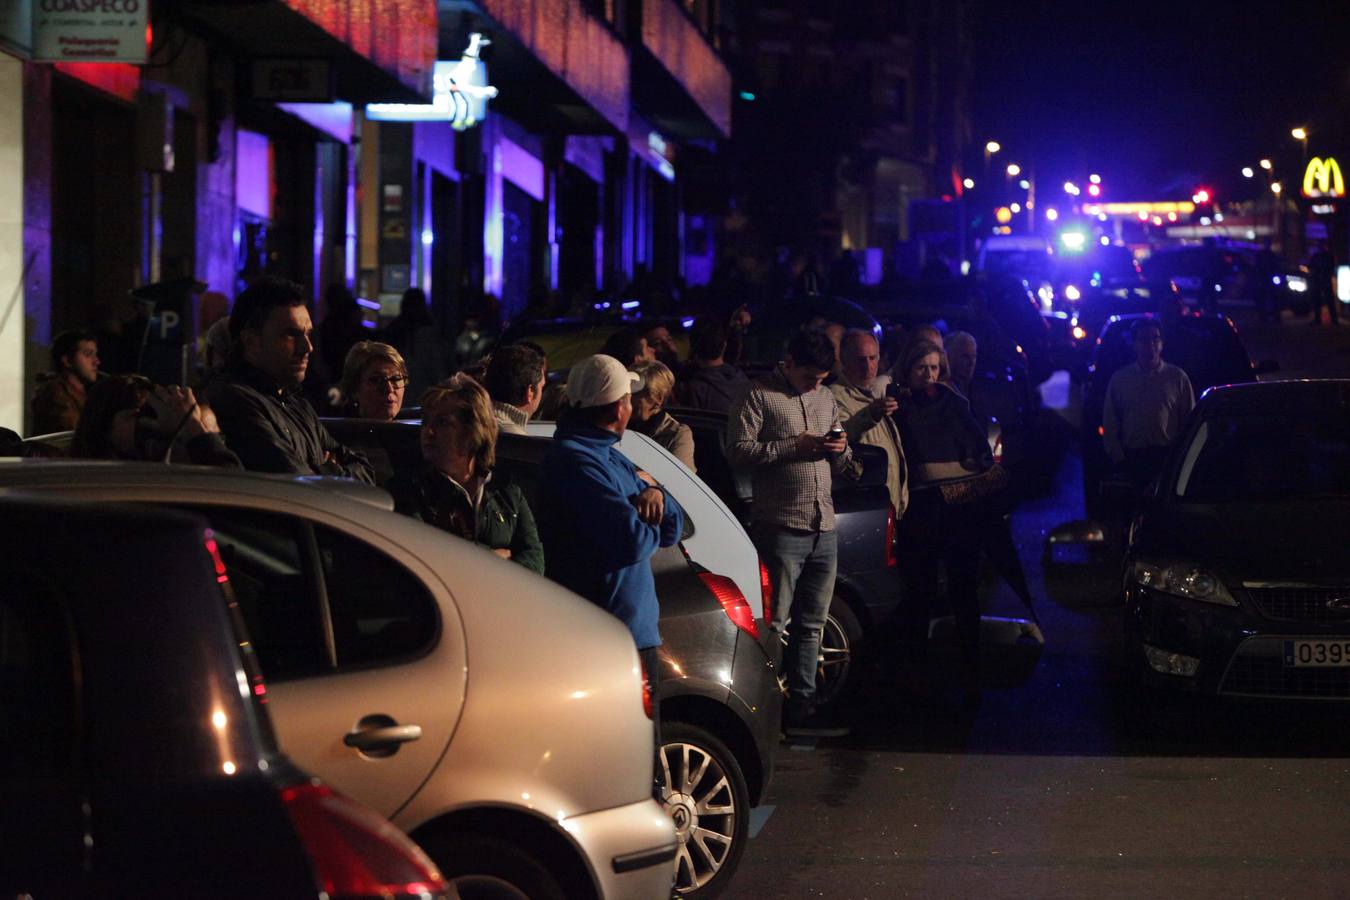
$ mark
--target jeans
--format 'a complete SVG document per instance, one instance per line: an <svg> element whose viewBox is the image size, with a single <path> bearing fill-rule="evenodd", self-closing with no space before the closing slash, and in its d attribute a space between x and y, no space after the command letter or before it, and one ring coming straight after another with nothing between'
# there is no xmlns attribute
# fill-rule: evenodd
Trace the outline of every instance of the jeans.
<svg viewBox="0 0 1350 900"><path fill-rule="evenodd" d="M987 514L986 501L963 504L947 504L937 487L911 491L911 502L901 522L899 545L902 577L905 588L902 633L906 647L905 660L911 676L920 677L926 672L928 632L944 578L947 596L967 677L974 678L978 672L981 617L978 588L981 535Z"/></svg>
<svg viewBox="0 0 1350 900"><path fill-rule="evenodd" d="M798 709L808 708L814 698L821 635L832 598L837 569L837 535L835 531L811 532L769 524L754 523L751 530L751 537L768 571L773 588L774 605L772 628L781 636L791 619L791 627L783 664L787 676L788 706Z"/></svg>

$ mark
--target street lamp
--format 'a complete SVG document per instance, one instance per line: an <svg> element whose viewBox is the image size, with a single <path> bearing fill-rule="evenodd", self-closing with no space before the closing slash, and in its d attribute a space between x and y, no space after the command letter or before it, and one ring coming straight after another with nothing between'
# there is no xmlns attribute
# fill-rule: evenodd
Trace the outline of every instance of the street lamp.
<svg viewBox="0 0 1350 900"><path fill-rule="evenodd" d="M996 141L992 140L986 143L985 148L986 153L991 155L998 153L1001 149L1001 145Z"/></svg>
<svg viewBox="0 0 1350 900"><path fill-rule="evenodd" d="M1271 160L1262 158L1264 159L1259 160L1259 167L1268 172L1272 170L1273 166Z"/></svg>
<svg viewBox="0 0 1350 900"><path fill-rule="evenodd" d="M1254 175L1254 171L1250 166L1242 168L1241 172L1244 178L1251 179Z"/></svg>
<svg viewBox="0 0 1350 900"><path fill-rule="evenodd" d="M965 190L970 190L974 189L975 185L975 181L970 178L965 178L962 183Z"/></svg>
<svg viewBox="0 0 1350 900"><path fill-rule="evenodd" d="M1006 172L1009 178L1018 176L1021 172L1021 167L1015 163L1010 163L1006 168Z"/></svg>
<svg viewBox="0 0 1350 900"><path fill-rule="evenodd" d="M1281 194L1282 190L1282 185L1279 181L1275 181L1270 184L1270 190L1277 196Z"/></svg>
<svg viewBox="0 0 1350 900"><path fill-rule="evenodd" d="M1290 132L1292 137L1300 142L1302 153L1302 162L1306 165L1308 156L1307 152L1308 146L1308 138L1309 134L1307 129L1303 127L1295 127Z"/></svg>

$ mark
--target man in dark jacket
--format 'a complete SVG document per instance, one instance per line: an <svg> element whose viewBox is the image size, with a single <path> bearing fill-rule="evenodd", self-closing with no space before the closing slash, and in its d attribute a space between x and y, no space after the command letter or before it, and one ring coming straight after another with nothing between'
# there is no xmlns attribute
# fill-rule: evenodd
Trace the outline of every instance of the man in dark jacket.
<svg viewBox="0 0 1350 900"><path fill-rule="evenodd" d="M611 356L598 355L586 358L571 368L567 389L568 406L542 463L536 513L548 577L613 613L629 628L642 659L655 710L659 675L659 607L650 560L658 549L678 543L683 529L683 512L675 500L623 455L616 446L626 430L632 411L631 392L642 388L641 380ZM659 739L659 711L654 714Z"/></svg>
<svg viewBox="0 0 1350 900"><path fill-rule="evenodd" d="M313 328L302 289L296 284L277 278L261 278L237 297L230 318L231 358L222 376L211 383L207 394L229 448L239 456L246 469L264 472L338 475L374 484L373 468L364 456L341 445L331 436L300 391L314 347L311 338Z"/></svg>
<svg viewBox="0 0 1350 900"><path fill-rule="evenodd" d="M700 317L693 324L690 337L691 359L681 378L677 380L677 392L680 403L694 408L728 413L738 398L749 388L749 381L739 369L725 362L728 335L721 322L711 317Z"/></svg>
<svg viewBox="0 0 1350 900"><path fill-rule="evenodd" d="M33 420L32 435L75 429L85 404L87 389L94 384L98 374L100 363L97 344L93 333L85 331L68 331L56 336L51 346L52 371L40 380L31 404Z"/></svg>

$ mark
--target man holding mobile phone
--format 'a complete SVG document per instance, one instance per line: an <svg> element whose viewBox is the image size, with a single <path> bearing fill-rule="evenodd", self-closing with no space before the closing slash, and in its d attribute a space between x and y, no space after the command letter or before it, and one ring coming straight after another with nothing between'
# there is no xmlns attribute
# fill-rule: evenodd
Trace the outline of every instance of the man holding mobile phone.
<svg viewBox="0 0 1350 900"><path fill-rule="evenodd" d="M857 478L858 470L839 422L834 397L822 384L836 364L834 347L825 333L805 330L792 337L785 360L772 373L754 382L730 411L726 449L732 465L752 468L754 499L750 534L770 575L775 599L773 629L781 634L792 620L783 665L788 681L788 699L784 709L784 730L791 735L837 736L848 732L819 719L814 708L819 642L833 593L837 564L837 544L831 490L835 475Z"/></svg>
<svg viewBox="0 0 1350 900"><path fill-rule="evenodd" d="M840 421L850 442L880 447L886 451L888 461L886 482L897 518L902 516L908 503L907 469L899 430L892 416L898 408L902 388L892 382L884 385L882 395L878 397L879 345L872 333L861 330L849 330L841 340L841 375L830 387L838 407Z"/></svg>

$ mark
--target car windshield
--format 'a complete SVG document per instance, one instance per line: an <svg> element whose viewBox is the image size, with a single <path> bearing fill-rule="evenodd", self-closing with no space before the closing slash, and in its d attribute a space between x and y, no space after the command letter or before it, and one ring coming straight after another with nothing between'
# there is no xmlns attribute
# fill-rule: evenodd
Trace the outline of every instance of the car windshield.
<svg viewBox="0 0 1350 900"><path fill-rule="evenodd" d="M1337 410L1314 416L1280 413L1220 416L1205 420L1197 429L1184 456L1176 484L1175 496L1189 502L1218 503L1337 497L1350 497L1350 419Z"/></svg>

